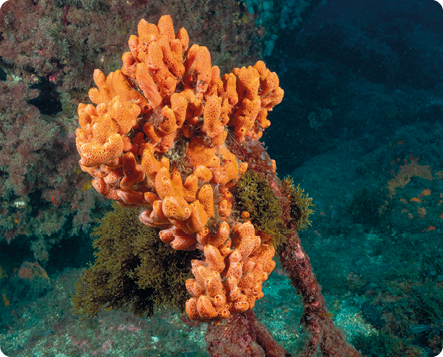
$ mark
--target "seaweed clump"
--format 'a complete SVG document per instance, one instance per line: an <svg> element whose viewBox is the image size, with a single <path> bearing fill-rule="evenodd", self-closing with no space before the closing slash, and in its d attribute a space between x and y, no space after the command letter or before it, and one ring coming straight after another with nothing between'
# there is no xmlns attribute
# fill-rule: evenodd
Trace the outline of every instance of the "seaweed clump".
<svg viewBox="0 0 443 357"><path fill-rule="evenodd" d="M191 270L191 260L197 258L201 253L197 251L184 252L175 250L159 239L159 230L145 226L138 220L138 208L128 208L113 204L113 210L104 216L99 227L95 229L93 235L98 237L94 242L96 262L83 271L80 279L76 284L76 292L72 297L74 305L74 313L81 315L85 318L91 318L97 315L101 310L126 309L139 317L148 317L167 308L176 308L183 312L188 295L185 285L185 280L192 277Z"/></svg>
<svg viewBox="0 0 443 357"><path fill-rule="evenodd" d="M307 197L299 187L294 187L291 179L286 179L281 183L281 187L271 187L270 182L259 174L251 170L247 170L238 182L235 189L234 194L236 201L236 210L240 212L245 211L249 212L251 221L258 230L264 234L273 237L271 242L274 246L278 246L286 241L286 235L291 234L291 226L300 230L311 224L308 218L312 211L310 207L312 199Z"/></svg>
<svg viewBox="0 0 443 357"><path fill-rule="evenodd" d="M293 181L290 177L286 177L282 182L282 193L289 199L290 219L290 223L298 230L303 230L312 225L308 217L315 211L310 207L313 207L312 199L308 195L304 193L304 189L301 189L299 184L295 188Z"/></svg>

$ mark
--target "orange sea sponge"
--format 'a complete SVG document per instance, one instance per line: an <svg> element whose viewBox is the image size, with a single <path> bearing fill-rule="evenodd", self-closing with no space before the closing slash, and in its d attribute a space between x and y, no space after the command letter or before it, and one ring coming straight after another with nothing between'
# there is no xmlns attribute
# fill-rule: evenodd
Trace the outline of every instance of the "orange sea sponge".
<svg viewBox="0 0 443 357"><path fill-rule="evenodd" d="M232 312L240 312L253 307L255 301L263 296L261 285L275 266L273 260L274 248L262 242L250 221L238 222L246 218L233 211L235 201L231 191L248 166L245 155L234 154L242 151L241 142L258 140L264 129L271 124L266 114L283 99L283 91L279 86L278 76L261 61L254 66L238 68L220 78L220 68L211 65L211 55L206 47L194 44L190 46L188 32L183 28L175 32L171 17L166 15L161 17L157 25L141 20L138 25L138 36L131 35L128 42L130 51L122 55L122 68L105 76L99 69L95 70L93 76L96 87L89 90L89 96L94 105L79 104L78 111L80 128L76 130L76 142L82 170L94 177L92 184L98 192L124 206L140 206L139 220L147 226L160 228L160 240L178 250L202 249L202 260L194 260L192 270L196 279L187 280L186 286L191 296L186 305L186 310L191 319L205 320L217 317L226 318Z"/></svg>
<svg viewBox="0 0 443 357"><path fill-rule="evenodd" d="M186 310L190 318L196 320L204 320L218 316L225 318L232 312L242 312L254 306L255 301L263 297L262 284L274 268L276 263L272 260L275 253L274 247L262 243L259 236L255 235L255 229L249 220L236 228L231 239L234 243L228 255L223 255L221 250L210 244L206 244L204 248L205 260L193 261L194 267L192 271L196 279L189 279L186 286L189 292L193 297L187 302ZM225 239L229 233L227 233L228 226L221 224L218 235L223 235ZM222 239L216 238L211 241L221 243ZM221 278L225 279L224 284L220 284Z"/></svg>

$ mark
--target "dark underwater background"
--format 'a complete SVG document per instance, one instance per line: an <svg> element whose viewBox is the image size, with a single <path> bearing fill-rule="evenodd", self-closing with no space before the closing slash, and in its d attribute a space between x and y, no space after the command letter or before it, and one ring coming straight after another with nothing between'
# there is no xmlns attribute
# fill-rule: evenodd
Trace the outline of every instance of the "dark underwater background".
<svg viewBox="0 0 443 357"><path fill-rule="evenodd" d="M335 323L363 356L436 356L442 351L443 323L443 8L434 0L317 1L299 0L196 1L10 0L0 9L0 349L8 356L207 356L204 338L205 324L190 327L181 323L179 312L167 310L148 319L134 317L126 311L103 312L95 319L83 321L72 313L71 295L82 270L93 260L92 232L111 205L89 186L90 177L77 168L79 157L75 147L76 109L79 102L87 102L87 91L92 85L92 72L96 67L107 73L121 66L120 56L127 48L127 40L141 18L156 23L162 14L171 14L176 29L186 27L192 43L209 46L213 62L225 72L261 59L278 75L286 96L269 116L272 124L261 138L276 163L279 177L291 176L313 199L315 210L311 217L312 225L299 235L308 254ZM282 346L295 355L302 345L304 331L299 325L303 306L279 263L264 285L265 297L256 303L254 311Z"/></svg>

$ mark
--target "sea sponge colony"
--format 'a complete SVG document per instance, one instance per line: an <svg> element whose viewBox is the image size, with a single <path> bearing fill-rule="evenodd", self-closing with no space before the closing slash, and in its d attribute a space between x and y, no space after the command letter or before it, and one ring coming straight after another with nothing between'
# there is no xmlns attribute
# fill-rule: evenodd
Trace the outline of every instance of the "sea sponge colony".
<svg viewBox="0 0 443 357"><path fill-rule="evenodd" d="M186 288L192 296L186 303L186 311L191 319L204 320L228 317L231 312L242 312L253 307L255 302L263 296L262 285L275 266L273 259L275 251L266 235L261 234L248 219L248 212L243 212L241 218L232 212L234 198L232 193L237 181L248 168L247 158L238 156L238 146L245 141L257 141L270 123L266 115L282 100L284 92L279 86L278 76L271 72L261 60L252 67L236 69L220 78L220 68L212 65L208 48L194 44L189 48L189 37L184 27L175 33L171 16L162 16L157 25L141 20L138 26L138 36L132 35L129 40L130 52L124 53L122 68L106 76L99 70L94 71L94 80L97 86L89 91L89 97L94 104L79 104L78 111L80 128L76 130L76 142L82 170L92 175L94 188L106 198L117 201L122 206L140 206L139 220L147 226L161 229L159 238L176 250L202 250L203 259L191 261L194 278L186 281ZM268 169L275 171L275 162Z"/></svg>

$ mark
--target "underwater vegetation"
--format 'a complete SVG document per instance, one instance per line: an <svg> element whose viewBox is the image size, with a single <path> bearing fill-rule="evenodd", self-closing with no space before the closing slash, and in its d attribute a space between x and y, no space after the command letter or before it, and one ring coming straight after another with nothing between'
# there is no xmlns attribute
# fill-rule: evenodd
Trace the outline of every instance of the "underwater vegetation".
<svg viewBox="0 0 443 357"><path fill-rule="evenodd" d="M137 208L124 208L113 204L113 210L107 213L93 234L99 238L94 240L94 247L97 251L95 265L84 271L77 284L76 293L73 299L76 313L89 317L95 316L102 310L118 309L123 307L138 316L149 317L155 313L168 308L183 309L188 296L185 286L186 279L191 277L190 265L192 260L198 257L197 251L186 252L175 250L158 239L158 229L149 228L137 220L138 215Z"/></svg>

